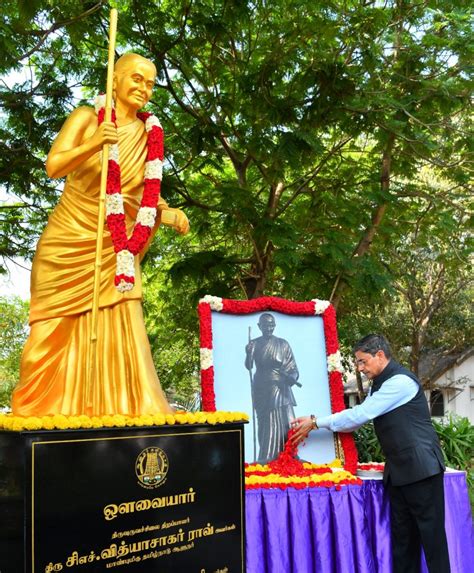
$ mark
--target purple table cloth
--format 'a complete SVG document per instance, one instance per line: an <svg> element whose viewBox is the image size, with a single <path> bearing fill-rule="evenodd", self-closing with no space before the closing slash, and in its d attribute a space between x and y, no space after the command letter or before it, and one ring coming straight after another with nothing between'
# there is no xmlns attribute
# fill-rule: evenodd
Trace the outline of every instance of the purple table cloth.
<svg viewBox="0 0 474 573"><path fill-rule="evenodd" d="M247 573L390 573L391 565L389 502L381 480L365 480L362 486L345 486L340 490L321 488L301 490L249 490L246 494L246 529ZM446 528L452 573L471 573L474 569L474 539L470 507L465 476L462 472L445 473ZM426 565L422 556L422 573L427 572Z"/></svg>

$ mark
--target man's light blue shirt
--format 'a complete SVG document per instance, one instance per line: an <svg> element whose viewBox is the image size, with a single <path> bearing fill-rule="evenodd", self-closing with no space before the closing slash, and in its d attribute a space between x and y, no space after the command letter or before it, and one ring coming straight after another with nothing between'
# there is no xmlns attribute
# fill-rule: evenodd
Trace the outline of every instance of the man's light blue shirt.
<svg viewBox="0 0 474 573"><path fill-rule="evenodd" d="M321 417L317 417L317 425L321 428L327 428L335 432L350 432L355 430L369 421L409 402L416 394L419 388L418 384L411 378L403 374L397 374L385 381L377 392L368 396L363 403L352 408L327 416Z"/></svg>

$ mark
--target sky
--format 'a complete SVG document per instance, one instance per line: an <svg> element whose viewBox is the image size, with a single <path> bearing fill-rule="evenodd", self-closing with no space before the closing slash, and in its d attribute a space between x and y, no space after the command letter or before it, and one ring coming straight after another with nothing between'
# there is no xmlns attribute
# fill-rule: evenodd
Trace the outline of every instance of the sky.
<svg viewBox="0 0 474 573"><path fill-rule="evenodd" d="M29 300L30 296L30 275L31 263L23 260L18 260L16 263L11 261L6 261L7 273L6 275L0 275L0 296L12 296L16 295L25 300Z"/></svg>
<svg viewBox="0 0 474 573"><path fill-rule="evenodd" d="M29 300L30 296L30 275L31 263L20 259L13 261L3 259L1 262L2 266L6 267L7 275L0 275L0 296L12 296L17 295L25 300ZM12 87L17 82L23 83L34 78L32 67L24 66L21 71L11 71L7 76L2 76L2 80L8 87ZM0 188L0 202L8 203L9 197L4 188Z"/></svg>

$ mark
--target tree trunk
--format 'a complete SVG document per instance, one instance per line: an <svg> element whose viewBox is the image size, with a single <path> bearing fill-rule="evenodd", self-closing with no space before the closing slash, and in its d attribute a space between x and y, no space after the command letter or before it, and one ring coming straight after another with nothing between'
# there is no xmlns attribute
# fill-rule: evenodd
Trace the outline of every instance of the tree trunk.
<svg viewBox="0 0 474 573"><path fill-rule="evenodd" d="M257 252L258 247L255 247L256 255L256 260L253 264L251 269L250 276L243 280L245 290L247 298L250 299L256 298L264 295L265 288L268 274L271 266L273 250L273 246L270 241L266 246L263 253L259 251Z"/></svg>
<svg viewBox="0 0 474 573"><path fill-rule="evenodd" d="M413 373L418 377L419 375L419 365L421 346L421 336L416 328L412 334L412 346L410 356L410 367Z"/></svg>
<svg viewBox="0 0 474 573"><path fill-rule="evenodd" d="M360 373L358 369L356 367L355 375L356 373L356 380L359 403L363 402L365 398L365 395L363 387L362 378Z"/></svg>
<svg viewBox="0 0 474 573"><path fill-rule="evenodd" d="M370 249L375 235L382 221L389 204L385 201L377 206L374 210L372 215L371 224L367 227L352 254L351 259L364 256ZM383 152L381 166L380 185L383 197L389 193L392 156L392 153L395 140L395 133L390 133L388 137L386 145ZM346 280L344 271L341 271L337 277L330 297L330 301L337 310L348 284Z"/></svg>
<svg viewBox="0 0 474 573"><path fill-rule="evenodd" d="M243 280L245 291L248 299L256 298L264 295L268 274L271 268L272 259L274 248L272 242L267 239L267 236L260 239L254 239L254 255L255 261L252 266L250 276ZM269 196L264 216L265 219L273 221L277 216L277 211L282 195L284 188L283 182L279 182L271 185Z"/></svg>

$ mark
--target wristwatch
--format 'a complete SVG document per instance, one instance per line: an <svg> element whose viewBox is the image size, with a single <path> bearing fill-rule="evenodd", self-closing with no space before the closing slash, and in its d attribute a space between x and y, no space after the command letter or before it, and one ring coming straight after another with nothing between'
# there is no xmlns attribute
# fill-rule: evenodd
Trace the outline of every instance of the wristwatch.
<svg viewBox="0 0 474 573"><path fill-rule="evenodd" d="M310 416L312 423L312 429L318 429L317 420L315 415L314 414L310 415Z"/></svg>

